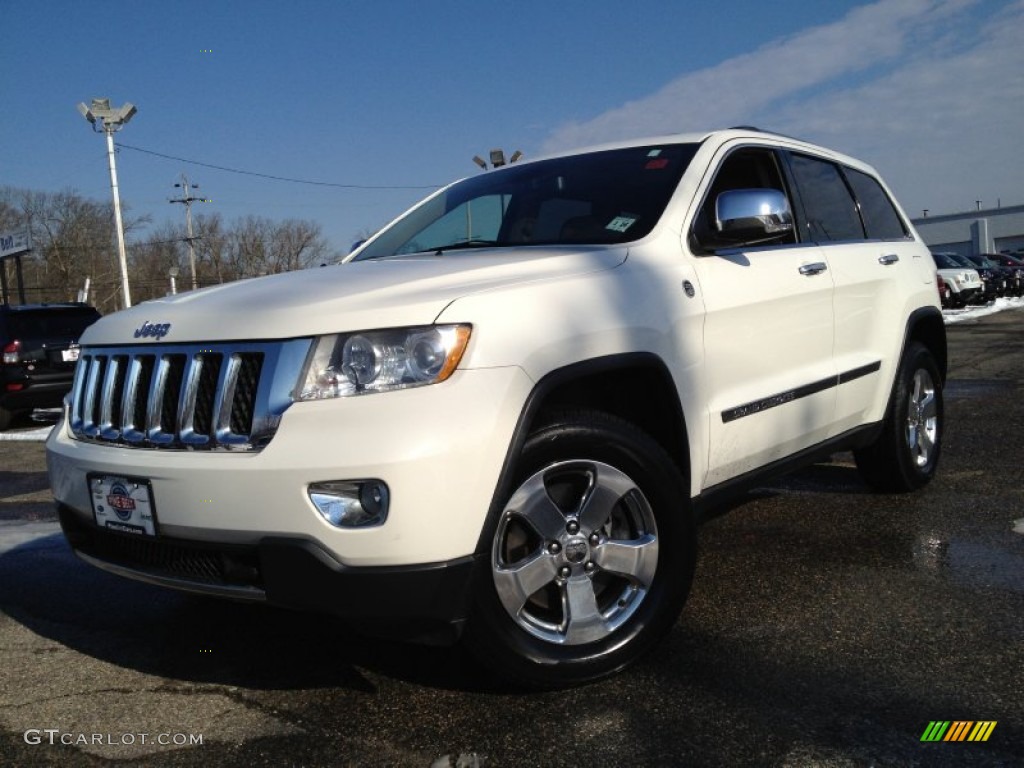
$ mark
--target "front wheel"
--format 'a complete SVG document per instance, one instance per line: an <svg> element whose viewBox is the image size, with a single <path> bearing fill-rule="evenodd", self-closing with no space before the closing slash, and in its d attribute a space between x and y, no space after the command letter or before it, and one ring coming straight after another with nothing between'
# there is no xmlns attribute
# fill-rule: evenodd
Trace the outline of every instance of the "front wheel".
<svg viewBox="0 0 1024 768"><path fill-rule="evenodd" d="M475 608L466 632L466 642L481 662L504 678L529 687L551 688L587 682L611 674L637 658L673 625L686 598L692 579L696 552L694 528L681 473L658 443L629 423L603 413L587 412L560 415L529 436L515 470L513 488L489 537L488 574L477 583Z"/></svg>
<svg viewBox="0 0 1024 768"><path fill-rule="evenodd" d="M902 359L881 434L872 445L854 452L856 463L863 478L876 490L886 492L908 492L924 486L935 474L940 454L944 422L942 378L931 352L922 344L913 341L908 347Z"/></svg>

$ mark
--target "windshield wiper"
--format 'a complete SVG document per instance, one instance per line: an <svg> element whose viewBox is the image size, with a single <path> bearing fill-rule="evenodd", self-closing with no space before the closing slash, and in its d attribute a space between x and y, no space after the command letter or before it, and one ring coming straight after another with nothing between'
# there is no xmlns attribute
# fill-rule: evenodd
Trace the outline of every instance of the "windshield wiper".
<svg viewBox="0 0 1024 768"><path fill-rule="evenodd" d="M471 238L462 240L442 246L434 247L429 250L434 252L437 256L446 251L483 247L502 246L506 244L495 240Z"/></svg>

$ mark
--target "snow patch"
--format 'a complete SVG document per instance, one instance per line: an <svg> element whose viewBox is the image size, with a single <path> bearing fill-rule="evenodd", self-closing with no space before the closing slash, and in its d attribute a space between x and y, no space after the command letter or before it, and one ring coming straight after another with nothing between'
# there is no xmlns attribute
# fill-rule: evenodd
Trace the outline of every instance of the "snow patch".
<svg viewBox="0 0 1024 768"><path fill-rule="evenodd" d="M46 440L54 426L47 426L41 428L28 430L8 432L0 432L0 441L34 441L41 442Z"/></svg>
<svg viewBox="0 0 1024 768"><path fill-rule="evenodd" d="M946 325L972 320L1010 309L1017 309L1024 308L1024 297L1013 297L1009 298L999 298L989 305L953 310L943 310L944 321Z"/></svg>

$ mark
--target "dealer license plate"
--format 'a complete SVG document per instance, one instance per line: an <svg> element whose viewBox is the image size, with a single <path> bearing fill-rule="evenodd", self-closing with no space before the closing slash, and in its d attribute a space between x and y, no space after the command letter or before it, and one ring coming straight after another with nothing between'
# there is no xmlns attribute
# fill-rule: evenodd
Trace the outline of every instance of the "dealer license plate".
<svg viewBox="0 0 1024 768"><path fill-rule="evenodd" d="M139 536L153 537L157 535L156 519L150 483L141 479L106 475L90 475L88 479L92 506L97 525L106 529Z"/></svg>

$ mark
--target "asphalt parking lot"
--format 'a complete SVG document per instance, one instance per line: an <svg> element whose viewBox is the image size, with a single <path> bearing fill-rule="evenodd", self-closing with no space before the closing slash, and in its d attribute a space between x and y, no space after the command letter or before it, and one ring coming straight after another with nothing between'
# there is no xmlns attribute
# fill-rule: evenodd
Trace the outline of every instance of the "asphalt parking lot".
<svg viewBox="0 0 1024 768"><path fill-rule="evenodd" d="M752 493L702 529L700 564L690 602L671 635L646 660L611 680L572 691L527 694L496 690L458 650L422 648L359 638L331 619L185 596L110 576L76 560L56 531L40 441L0 443L0 765L94 766L114 761L149 766L217 765L472 766L714 766L1023 765L1024 755L1024 310L1017 309L949 326L951 378L947 391L947 429L940 476L925 492L908 496L873 495L860 482L847 454ZM921 742L932 721L995 722L986 742Z"/></svg>

